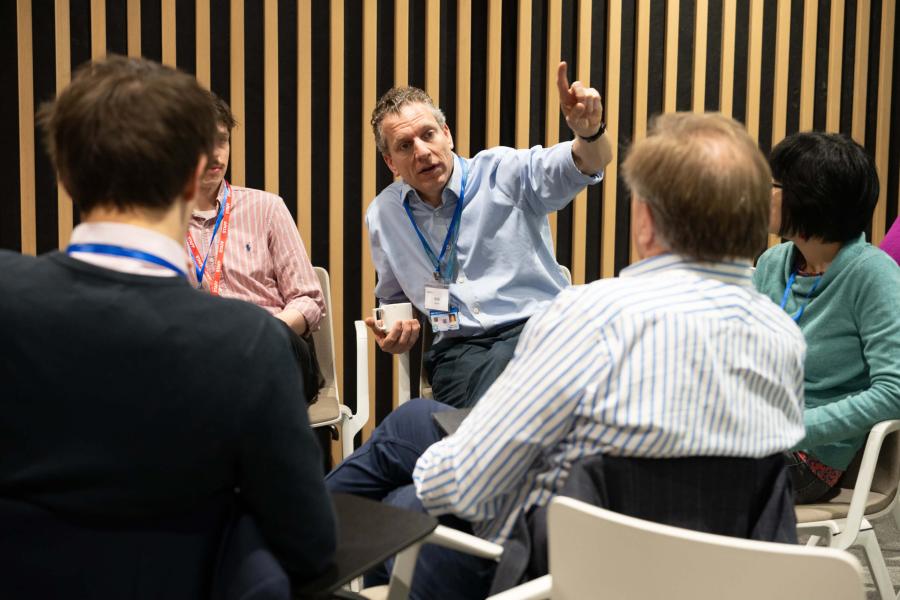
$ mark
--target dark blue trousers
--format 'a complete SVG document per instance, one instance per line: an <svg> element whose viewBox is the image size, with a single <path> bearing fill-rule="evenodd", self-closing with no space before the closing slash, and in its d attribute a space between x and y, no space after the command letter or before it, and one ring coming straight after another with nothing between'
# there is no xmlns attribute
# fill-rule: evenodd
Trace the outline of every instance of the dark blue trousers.
<svg viewBox="0 0 900 600"><path fill-rule="evenodd" d="M426 512L415 492L412 476L416 461L429 446L441 439L442 435L431 417L433 413L451 409L447 405L431 400L413 399L392 412L376 429L368 441L332 471L326 478L326 486L330 491L350 493L382 501L395 506L420 512ZM453 599L484 598L488 593L496 566L493 562L426 543L422 549L415 571L410 599ZM366 586L387 583L393 561L389 561L366 577ZM469 523L451 516L443 516L438 519L445 525L471 533Z"/></svg>

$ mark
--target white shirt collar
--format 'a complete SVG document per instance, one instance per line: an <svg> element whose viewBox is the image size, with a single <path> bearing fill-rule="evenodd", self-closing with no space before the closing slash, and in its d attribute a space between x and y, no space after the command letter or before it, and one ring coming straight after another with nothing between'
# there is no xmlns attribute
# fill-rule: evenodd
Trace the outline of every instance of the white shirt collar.
<svg viewBox="0 0 900 600"><path fill-rule="evenodd" d="M127 224L108 222L80 223L72 232L70 244L109 244L138 250L154 255L182 268L188 268L187 255L184 248L168 236L145 228ZM169 269L158 265L131 258L83 252L72 252L71 257L88 263L121 272L165 277L178 275Z"/></svg>

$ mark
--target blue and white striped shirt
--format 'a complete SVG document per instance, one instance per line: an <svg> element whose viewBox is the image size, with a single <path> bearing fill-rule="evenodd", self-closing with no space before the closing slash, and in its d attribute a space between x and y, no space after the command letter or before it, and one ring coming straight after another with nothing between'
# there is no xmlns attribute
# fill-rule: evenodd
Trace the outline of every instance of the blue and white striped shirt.
<svg viewBox="0 0 900 600"><path fill-rule="evenodd" d="M701 263L666 253L643 261L623 270L620 277L564 290L545 312L533 318L525 328L512 361L455 434L430 447L418 460L413 476L418 495L431 514L452 513L473 523L477 535L502 544L507 538L519 511L546 504L564 485L573 461L595 454L665 458L691 456L763 457L787 450L804 437L802 409L805 342L797 326L778 306L752 289L750 262Z"/></svg>

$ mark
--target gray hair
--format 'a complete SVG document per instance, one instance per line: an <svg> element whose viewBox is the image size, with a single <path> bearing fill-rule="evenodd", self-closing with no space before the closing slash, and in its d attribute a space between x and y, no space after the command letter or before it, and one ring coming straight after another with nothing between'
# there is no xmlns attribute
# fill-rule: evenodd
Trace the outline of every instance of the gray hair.
<svg viewBox="0 0 900 600"><path fill-rule="evenodd" d="M377 148L383 154L388 154L382 128L383 119L387 116L399 114L404 105L414 103L422 103L429 107L439 127L443 127L446 123L446 119L442 110L435 105L432 99L425 91L415 87L394 87L387 91L378 101L372 113L371 122Z"/></svg>

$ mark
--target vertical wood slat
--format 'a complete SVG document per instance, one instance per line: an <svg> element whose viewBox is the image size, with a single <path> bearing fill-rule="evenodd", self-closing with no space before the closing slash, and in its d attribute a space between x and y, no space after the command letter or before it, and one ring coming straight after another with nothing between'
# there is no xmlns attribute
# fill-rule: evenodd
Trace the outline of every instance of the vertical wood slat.
<svg viewBox="0 0 900 600"><path fill-rule="evenodd" d="M365 0L363 7L363 57L362 74L363 112L361 116L362 138L362 213L360 217L364 221L366 211L377 193L376 173L375 169L378 158L369 120L376 103L377 87L376 75L377 61L377 0ZM362 259L362 316L369 315L375 306L374 291L376 279L365 229L361 243ZM369 404L369 415L375 415L375 394L370 392L375 391L375 360L368 360ZM367 439L375 425L373 416L364 426L363 435ZM368 337L368 356L373 357L376 351L374 338ZM351 403L350 399L344 398L344 404Z"/></svg>
<svg viewBox="0 0 900 600"><path fill-rule="evenodd" d="M692 111L701 113L705 111L706 62L708 30L708 22L709 0L697 0L696 2L693 68Z"/></svg>
<svg viewBox="0 0 900 600"><path fill-rule="evenodd" d="M312 71L311 57L312 19L311 2L299 2L297 13L298 48L297 65L297 194L298 201L297 214L297 225L306 247L312 248L311 200L312 148L312 111L311 107Z"/></svg>
<svg viewBox="0 0 900 600"><path fill-rule="evenodd" d="M196 5L196 76L201 85L207 88L211 88L211 65L210 50L211 46L210 9L210 0L197 0Z"/></svg>
<svg viewBox="0 0 900 600"><path fill-rule="evenodd" d="M636 32L634 78L634 92L633 137L634 143L646 138L648 114L649 58L650 34L650 0L638 0L636 7ZM630 262L637 261L637 250L633 238L629 243Z"/></svg>
<svg viewBox="0 0 900 600"><path fill-rule="evenodd" d="M545 147L549 147L559 142L559 102L556 82L558 61L561 51L561 34L562 0L548 0L547 35L547 79L545 91L546 105ZM555 250L557 239L557 213L553 212L548 216L553 244Z"/></svg>
<svg viewBox="0 0 900 600"><path fill-rule="evenodd" d="M241 124L245 123L245 102L244 17L244 0L232 0L230 16L230 106L235 119ZM233 129L231 137L231 171L232 183L239 186L245 185L246 161L246 136L244 127L239 126Z"/></svg>
<svg viewBox="0 0 900 600"><path fill-rule="evenodd" d="M454 138L457 153L463 156L469 156L471 117L470 108L471 78L471 23L472 13L471 0L458 0L457 29L457 97L456 103L457 111Z"/></svg>
<svg viewBox="0 0 900 600"><path fill-rule="evenodd" d="M408 85L409 53L409 0L395 0L395 7L394 38L394 85L399 87Z"/></svg>
<svg viewBox="0 0 900 600"><path fill-rule="evenodd" d="M409 0L395 0L394 41L394 86L408 86L409 55ZM399 359L395 354L392 358L392 407L397 408L399 400ZM333 239L329 243L334 244Z"/></svg>
<svg viewBox="0 0 900 600"><path fill-rule="evenodd" d="M90 6L91 24L91 56L94 60L105 57L107 53L106 46L106 4L105 0L91 0Z"/></svg>
<svg viewBox="0 0 900 600"><path fill-rule="evenodd" d="M788 89L788 67L790 40L790 28L791 0L782 0L778 4L776 28L775 67L775 76L773 96L772 130L771 141L773 147L785 137ZM769 247L774 246L781 242L780 236L769 234Z"/></svg>
<svg viewBox="0 0 900 600"><path fill-rule="evenodd" d="M35 255L37 250L36 233L36 215L35 198L36 194L35 175L34 104L33 79L32 10L31 0L17 0L17 24L18 42L17 65L18 74L19 144L20 209L21 249L22 254Z"/></svg>
<svg viewBox="0 0 900 600"><path fill-rule="evenodd" d="M343 362L344 300L343 296L344 280L343 246L344 242L344 196L343 181L344 173L343 146L339 143L330 143L329 148L329 272L333 289L337 291L332 297L332 310L337 380L342 382L344 377ZM344 140L344 0L330 0L331 16L329 110L329 118L330 140Z"/></svg>
<svg viewBox="0 0 900 600"><path fill-rule="evenodd" d="M865 130L868 74L869 31L870 25L871 0L859 0L857 5L853 94L852 125L852 138L863 146L865 142Z"/></svg>
<svg viewBox="0 0 900 600"><path fill-rule="evenodd" d="M587 190L582 190L573 201L572 270L573 284L583 284L586 280L587 210ZM591 36L592 4L591 0L579 0L578 11L577 56L578 79L587 87L591 86L596 87L594 82L590 81L591 65Z"/></svg>
<svg viewBox="0 0 900 600"><path fill-rule="evenodd" d="M748 27L748 55L746 105L746 125L749 135L758 142L761 105L762 52L763 26L763 0L751 0Z"/></svg>
<svg viewBox="0 0 900 600"><path fill-rule="evenodd" d="M733 114L734 80L735 70L736 22L737 11L736 0L724 0L722 18L722 33L720 75L720 112L729 117Z"/></svg>
<svg viewBox="0 0 900 600"><path fill-rule="evenodd" d="M486 126L485 139L487 148L498 146L500 142L500 98L502 23L502 0L489 0L488 9L488 29L487 52L488 56L486 90Z"/></svg>
<svg viewBox="0 0 900 600"><path fill-rule="evenodd" d="M531 38L532 0L519 0L518 6L517 25L516 103L515 143L517 148L524 148L530 146L530 84L532 42Z"/></svg>
<svg viewBox="0 0 900 600"><path fill-rule="evenodd" d="M263 9L264 31L263 53L264 57L264 173L265 190L275 194L279 194L279 82L278 72L279 68L278 45L278 0L265 0Z"/></svg>
<svg viewBox="0 0 900 600"><path fill-rule="evenodd" d="M845 5L844 0L831 0L829 44L826 113L826 131L838 132L840 124L841 89L842 73L843 39Z"/></svg>
<svg viewBox="0 0 900 600"><path fill-rule="evenodd" d="M636 36L635 51L633 140L636 142L646 137L648 115L649 63L650 30L650 0L637 0L636 9Z"/></svg>
<svg viewBox="0 0 900 600"><path fill-rule="evenodd" d="M617 170L618 166L617 137L618 132L617 117L619 110L621 63L621 38L622 0L609 0L608 9L608 35L607 58L605 115L615 115L615 118L607 118L607 133L613 152L613 159L605 169L603 183L602 229L601 244L601 277L612 277L615 273L616 202L617 194Z"/></svg>
<svg viewBox="0 0 900 600"><path fill-rule="evenodd" d="M141 48L141 0L127 0L127 48L128 56L133 57L140 57L142 53ZM207 18L208 16L208 4L209 0L205 0L207 6ZM68 0L64 3L68 6ZM208 43L207 45L207 57L208 55ZM202 3L204 0L197 0Z"/></svg>
<svg viewBox="0 0 900 600"><path fill-rule="evenodd" d="M664 72L663 113L676 112L678 72L678 45L680 0L669 0L666 4L665 55Z"/></svg>
<svg viewBox="0 0 900 600"><path fill-rule="evenodd" d="M876 245L880 244L886 232L886 214L889 148L890 144L890 131L893 65L894 31L896 15L896 6L894 1L883 2L880 38L880 57L878 79L875 154L875 161L881 184L879 197L873 217L872 228L872 243Z"/></svg>
<svg viewBox="0 0 900 600"><path fill-rule="evenodd" d="M71 79L70 23L69 0L55 0L54 14L55 24L55 51L56 75L55 82L57 95L67 86ZM58 248L62 251L68 244L73 227L73 205L70 197L57 177Z"/></svg>
<svg viewBox="0 0 900 600"><path fill-rule="evenodd" d="M800 97L799 130L804 131L812 129L813 125L815 95L815 75L817 40L818 8L818 0L805 0L804 6L803 29L802 59Z"/></svg>
<svg viewBox="0 0 900 600"><path fill-rule="evenodd" d="M426 9L426 57L425 90L429 94L436 104L440 105L440 21L441 17L440 0L427 0Z"/></svg>
<svg viewBox="0 0 900 600"><path fill-rule="evenodd" d="M162 63L176 68L176 11L175 0L161 0L161 17L162 39Z"/></svg>

